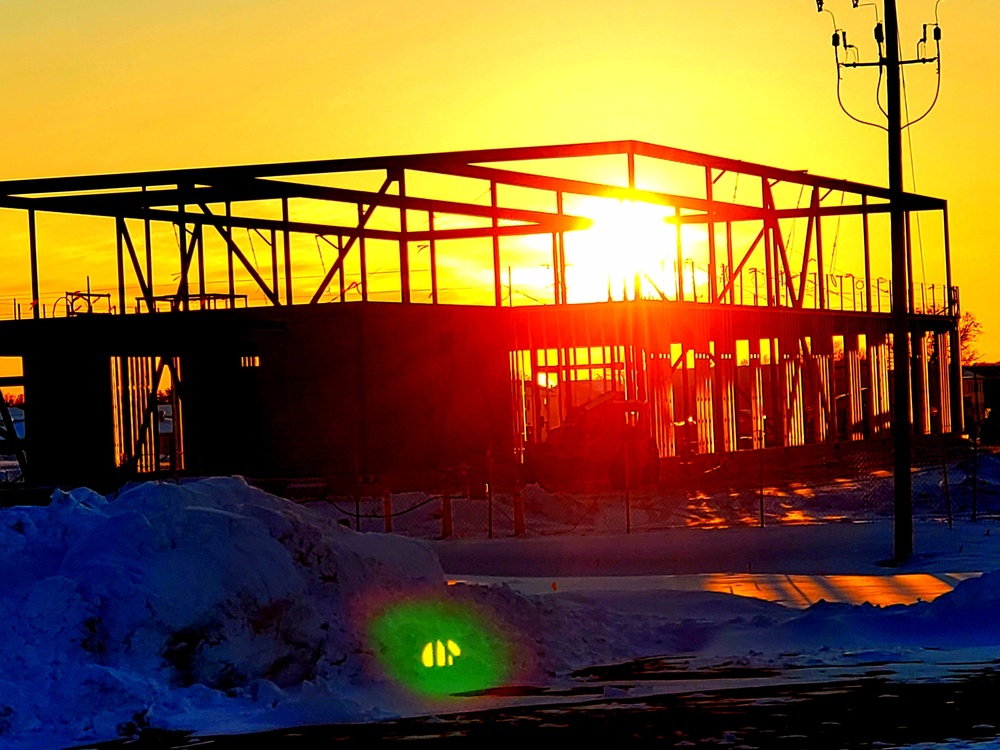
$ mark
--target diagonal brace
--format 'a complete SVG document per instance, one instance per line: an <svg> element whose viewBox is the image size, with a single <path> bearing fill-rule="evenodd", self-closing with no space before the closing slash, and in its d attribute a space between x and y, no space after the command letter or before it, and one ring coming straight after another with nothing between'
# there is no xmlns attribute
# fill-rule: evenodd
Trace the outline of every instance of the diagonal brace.
<svg viewBox="0 0 1000 750"><path fill-rule="evenodd" d="M216 229L225 241L230 250L240 261L250 275L274 306L280 306L281 302L276 293L269 287L232 238L231 232L228 227L224 227L219 225L215 225ZM207 215L213 215L206 204L200 204L202 211Z"/></svg>
<svg viewBox="0 0 1000 750"><path fill-rule="evenodd" d="M336 274L342 266L347 255L355 243L359 235L355 234L351 236L340 251L337 260L324 277L310 301L310 305L318 302ZM358 221L358 229L364 229L377 207L377 203L371 202ZM378 191L379 196L385 195L389 187L395 180L394 176L388 176Z"/></svg>
<svg viewBox="0 0 1000 750"><path fill-rule="evenodd" d="M134 245L124 219L120 216L117 220L119 232L124 239L132 262L134 271L145 303L149 312L155 312L155 302L152 296L152 291L147 283L141 268Z"/></svg>
<svg viewBox="0 0 1000 750"><path fill-rule="evenodd" d="M738 265L731 275L725 286L718 294L713 302L719 303L734 285L742 270L758 245L764 237L765 232L765 228L762 228Z"/></svg>

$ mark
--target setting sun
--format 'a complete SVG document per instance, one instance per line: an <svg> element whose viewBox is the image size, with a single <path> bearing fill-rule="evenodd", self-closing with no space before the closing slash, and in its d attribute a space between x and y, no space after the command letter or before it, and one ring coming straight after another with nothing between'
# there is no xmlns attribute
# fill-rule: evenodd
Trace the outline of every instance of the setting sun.
<svg viewBox="0 0 1000 750"><path fill-rule="evenodd" d="M570 302L578 302L646 298L677 299L677 230L672 207L638 201L587 197L580 200L574 211L594 221L592 228L566 235L567 291ZM685 251L682 272L684 294L689 300L704 294L708 276L704 260L697 260L704 254L705 236L702 227L686 226L681 228L681 244Z"/></svg>
<svg viewBox="0 0 1000 750"><path fill-rule="evenodd" d="M118 747L368 744L441 739L458 748L534 740L583 748L595 740L656 745L964 747L1000 741L994 706L1000 681L1000 542L990 532L1000 514L1000 303L996 288L994 199L1000 174L998 0L667 1L245 0L0 2L0 140L5 146L0 184L0 738L11 750Z"/></svg>

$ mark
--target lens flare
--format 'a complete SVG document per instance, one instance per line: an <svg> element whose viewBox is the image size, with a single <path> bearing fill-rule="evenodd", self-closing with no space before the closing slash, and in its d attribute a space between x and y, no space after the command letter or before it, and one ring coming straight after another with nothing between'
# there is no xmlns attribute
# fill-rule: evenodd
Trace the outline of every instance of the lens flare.
<svg viewBox="0 0 1000 750"><path fill-rule="evenodd" d="M481 613L453 602L436 599L422 599L390 604L370 621L369 635L373 650L387 674L418 694L435 697L486 689L501 684L511 673L510 646L504 634Z"/></svg>

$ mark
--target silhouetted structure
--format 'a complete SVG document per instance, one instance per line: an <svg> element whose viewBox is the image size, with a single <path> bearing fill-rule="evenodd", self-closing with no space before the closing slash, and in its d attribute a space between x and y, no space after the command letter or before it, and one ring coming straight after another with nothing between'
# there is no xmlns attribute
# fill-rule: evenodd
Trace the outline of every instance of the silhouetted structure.
<svg viewBox="0 0 1000 750"><path fill-rule="evenodd" d="M0 387L24 385L25 438L4 425L0 452L19 455L28 484L111 484L139 475L241 473L261 479L319 477L350 482L375 476L401 488L433 485L444 471L488 472L502 463L557 481L589 475L618 484L655 478L660 465L776 446L796 450L885 439L891 431L891 289L876 269L887 265L889 189L631 141L0 182L0 206L26 213L31 317L0 322L0 356L21 358L24 374L0 379ZM957 337L958 299L951 282L946 201L907 193L906 212L930 215L940 246L931 261L943 274L941 285L916 282L911 257L908 292L916 434L961 432L962 396ZM37 216L47 212L103 218L110 230L107 257L117 271L114 292L61 292L62 317L40 292ZM596 260L626 279L608 278L606 297L574 297L574 274L583 288L586 253L573 243L618 202L658 207L666 233L658 275L641 270L628 251L642 237L602 237ZM172 440L158 440L157 393L170 390Z"/></svg>

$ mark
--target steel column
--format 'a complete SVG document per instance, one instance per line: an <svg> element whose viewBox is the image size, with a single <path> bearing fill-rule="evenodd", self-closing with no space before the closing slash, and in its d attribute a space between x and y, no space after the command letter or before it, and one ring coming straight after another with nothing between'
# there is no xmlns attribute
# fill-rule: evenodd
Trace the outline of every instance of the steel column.
<svg viewBox="0 0 1000 750"><path fill-rule="evenodd" d="M399 211L399 241L398 239L400 286L401 302L407 304L411 302L410 273L408 247L408 228L407 219L405 170L400 170L396 178L398 185L398 193L401 199Z"/></svg>
<svg viewBox="0 0 1000 750"><path fill-rule="evenodd" d="M717 289L716 266L717 268L715 228L714 222L709 221L706 226L708 235L709 269L709 302L714 304L718 298ZM708 211L710 216L714 214L714 205L712 169L709 165L705 170L706 198L708 205Z"/></svg>
<svg viewBox="0 0 1000 750"><path fill-rule="evenodd" d="M432 304L436 305L439 304L438 277L436 246L436 239L433 237L435 220L433 211L428 213L428 228L432 235L429 241L430 264L431 282L431 292Z"/></svg>
<svg viewBox="0 0 1000 750"><path fill-rule="evenodd" d="M188 300L188 268L189 264L188 259L185 215L185 206L182 204L178 206L178 231L180 262L180 277L177 294L177 299L183 310L187 311L189 307Z"/></svg>
<svg viewBox="0 0 1000 750"><path fill-rule="evenodd" d="M848 423L846 432L848 440L856 441L864 438L863 426L864 421L862 387L861 364L858 336L853 332L845 337L845 357L847 381Z"/></svg>
<svg viewBox="0 0 1000 750"><path fill-rule="evenodd" d="M126 292L124 262L124 252L122 231L122 227L124 223L124 219L118 218L116 221L116 249L117 271L118 293L119 314L126 315Z"/></svg>
<svg viewBox="0 0 1000 750"><path fill-rule="evenodd" d="M499 226L499 221L495 212L491 221L494 231L492 237L492 255L494 278L494 291L495 307L502 307L502 288L500 254L499 236L497 233ZM498 207L497 182L490 182L490 188L491 206L495 211Z"/></svg>
<svg viewBox="0 0 1000 750"><path fill-rule="evenodd" d="M293 304L292 264L291 251L291 242L289 226L289 204L287 198L282 198L281 203L282 210L283 236L283 248L285 280L285 297L287 306ZM274 288L275 296L277 296L278 292L277 288Z"/></svg>
<svg viewBox="0 0 1000 750"><path fill-rule="evenodd" d="M196 230L197 242L197 256L199 280L199 309L205 309L207 300L206 295L205 263L204 260L204 238L203 225L198 225Z"/></svg>
<svg viewBox="0 0 1000 750"><path fill-rule="evenodd" d="M235 278L234 255L229 243L226 243L227 257L227 275L229 299L229 305L231 309L235 309L236 305L235 286ZM230 218L232 214L231 209L231 203L227 201L225 205L226 217ZM231 228L227 226L225 230L231 234Z"/></svg>
<svg viewBox="0 0 1000 750"><path fill-rule="evenodd" d="M868 213L862 214L863 226L864 264L865 278L865 312L872 312L871 285L871 269L870 246L869 219ZM862 205L867 207L867 196L862 194Z"/></svg>

